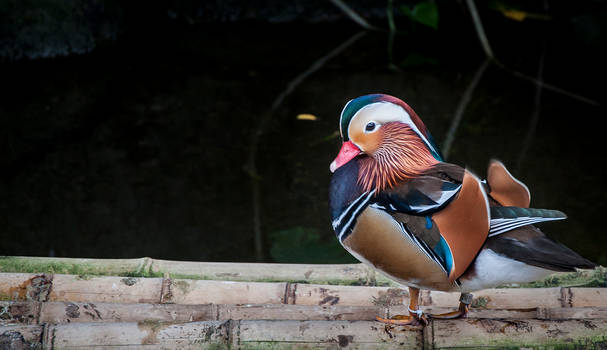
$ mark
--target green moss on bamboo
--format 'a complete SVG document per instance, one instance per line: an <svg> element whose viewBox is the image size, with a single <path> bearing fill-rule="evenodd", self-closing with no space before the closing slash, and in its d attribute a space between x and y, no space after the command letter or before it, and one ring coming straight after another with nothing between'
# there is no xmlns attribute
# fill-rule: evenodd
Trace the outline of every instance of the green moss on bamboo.
<svg viewBox="0 0 607 350"><path fill-rule="evenodd" d="M132 277L157 278L163 276L163 272L153 272L151 269L139 271L114 270L111 266L104 267L83 262L45 261L41 261L37 259L31 259L19 257L0 257L0 272L23 273L37 273L60 274L76 275L81 279L89 279L95 276L109 276Z"/></svg>
<svg viewBox="0 0 607 350"><path fill-rule="evenodd" d="M163 277L163 273L162 272L142 271L138 272L134 271L135 272L128 272L111 274L103 274L106 275L113 275L121 277L136 278L159 278Z"/></svg>
<svg viewBox="0 0 607 350"><path fill-rule="evenodd" d="M31 273L40 273L63 274L79 275L96 274L98 273L97 268L84 263L77 263L79 264L60 262L61 261L53 262L42 262L35 260L30 260L25 258L9 257L0 257L0 272Z"/></svg>

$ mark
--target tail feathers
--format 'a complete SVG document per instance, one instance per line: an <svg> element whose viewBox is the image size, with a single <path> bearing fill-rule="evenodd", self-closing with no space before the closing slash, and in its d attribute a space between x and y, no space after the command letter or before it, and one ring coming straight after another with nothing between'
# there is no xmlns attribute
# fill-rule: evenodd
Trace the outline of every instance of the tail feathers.
<svg viewBox="0 0 607 350"><path fill-rule="evenodd" d="M490 207L491 215L489 237L495 236L505 232L511 231L520 227L542 222L567 219L567 216L562 212L557 210L515 207L498 207Z"/></svg>
<svg viewBox="0 0 607 350"><path fill-rule="evenodd" d="M592 269L598 265L584 258L569 248L560 243L545 236L540 230L533 226L525 226L498 236L489 238L487 242L487 247L493 250L497 253L518 261L531 265L555 271L569 272L576 271L576 269Z"/></svg>

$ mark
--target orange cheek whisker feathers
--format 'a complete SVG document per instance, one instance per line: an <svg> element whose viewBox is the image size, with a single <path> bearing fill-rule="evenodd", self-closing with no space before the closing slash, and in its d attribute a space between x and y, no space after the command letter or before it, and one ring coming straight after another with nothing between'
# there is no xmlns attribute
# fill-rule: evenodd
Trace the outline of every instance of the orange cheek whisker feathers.
<svg viewBox="0 0 607 350"><path fill-rule="evenodd" d="M405 124L399 123L388 123L382 127L383 137L383 141L373 155L368 156L362 160L358 178L359 184L363 187L365 191L369 191L375 188L380 191L393 186L399 182L419 176L427 169L438 162L432 155L424 143L414 131L410 127Z"/></svg>

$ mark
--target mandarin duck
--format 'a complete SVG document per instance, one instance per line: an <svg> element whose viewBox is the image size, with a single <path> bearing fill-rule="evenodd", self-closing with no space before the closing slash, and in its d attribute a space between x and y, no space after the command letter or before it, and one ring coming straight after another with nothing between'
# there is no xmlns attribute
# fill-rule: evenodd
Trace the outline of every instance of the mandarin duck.
<svg viewBox="0 0 607 350"><path fill-rule="evenodd" d="M378 270L398 283L409 287L409 315L398 315L389 319L377 317L378 322L401 325L427 324L427 318L420 309L418 302L420 289L461 293L459 307L453 312L429 316L435 318L456 318L466 316L472 299L471 292L504 284L531 282L558 271L592 268L596 265L563 245L549 238L533 224L567 218L561 211L530 208L530 193L526 185L512 176L503 164L495 159L489 162L486 179L482 181L467 169L445 162L429 131L412 108L400 99L385 94L371 94L348 101L340 115L341 149L329 168L333 174L330 185L329 202L333 229L341 245L358 260Z"/></svg>

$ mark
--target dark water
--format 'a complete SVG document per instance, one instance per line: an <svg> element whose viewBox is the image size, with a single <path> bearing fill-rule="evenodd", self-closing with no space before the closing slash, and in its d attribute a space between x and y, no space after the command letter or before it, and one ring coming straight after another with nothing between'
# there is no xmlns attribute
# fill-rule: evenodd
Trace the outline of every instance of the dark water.
<svg viewBox="0 0 607 350"><path fill-rule="evenodd" d="M264 260L294 262L347 262L353 260L337 245L329 222L327 204L328 166L340 146L335 134L340 110L349 99L370 92L390 93L407 101L423 119L440 145L445 140L461 97L485 58L468 17L460 15L442 19L439 31L417 27L395 37L390 60L387 33L366 33L295 86L273 111L271 107L297 76L360 31L349 22L328 24L185 24L174 22L128 29L117 41L79 56L1 64L3 90L0 108L1 183L0 188L0 255L21 255L83 257L142 257L210 261L255 261L252 178L247 166L254 132L262 125L256 158L260 191L259 216L264 237ZM512 22L495 13L485 20L496 56L510 68L535 78L543 54L543 81L598 102L600 106L543 88L539 94L536 85L492 64L485 70L457 128L448 161L467 166L482 177L490 157L501 159L531 190L533 207L560 209L570 215L567 221L542 225L545 232L592 260L607 265L607 237L601 224L607 205L603 120L605 116L604 55L599 53L604 37L588 36L588 28L572 20ZM297 120L299 113L315 114L317 121Z"/></svg>

